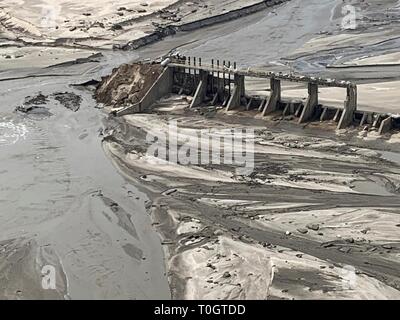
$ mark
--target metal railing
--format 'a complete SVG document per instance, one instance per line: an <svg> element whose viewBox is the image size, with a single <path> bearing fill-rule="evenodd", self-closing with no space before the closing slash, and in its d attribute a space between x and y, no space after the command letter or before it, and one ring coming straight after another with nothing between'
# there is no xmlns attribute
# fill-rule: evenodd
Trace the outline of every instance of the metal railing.
<svg viewBox="0 0 400 320"><path fill-rule="evenodd" d="M325 78L292 74L280 72L276 73L254 68L241 69L237 69L237 63L223 60L223 61L211 59L211 64L204 64L201 58L185 57L177 59L177 58L172 59L169 66L173 67L184 68L192 70L201 70L212 73L235 75L235 74L244 76L260 78L272 78L277 80L293 82L318 84L316 85L327 87L353 88L357 85L349 81Z"/></svg>

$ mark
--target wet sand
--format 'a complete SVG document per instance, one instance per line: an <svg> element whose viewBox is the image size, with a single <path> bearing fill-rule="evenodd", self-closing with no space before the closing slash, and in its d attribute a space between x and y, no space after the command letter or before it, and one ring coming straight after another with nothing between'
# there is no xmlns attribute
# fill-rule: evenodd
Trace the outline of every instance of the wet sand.
<svg viewBox="0 0 400 320"><path fill-rule="evenodd" d="M215 299L244 298L262 299L269 298L297 299L328 298L374 299L379 297L392 299L399 297L398 256L399 247L398 228L400 222L397 211L399 204L399 163L388 164L379 151L363 148L335 138L316 138L318 131L309 131L314 137L308 137L299 132L281 131L270 123L260 127L246 114L226 115L218 112L212 119L174 106L183 104L177 96L156 105L157 114L127 115L112 127L112 134L105 141L105 147L121 171L144 189L153 201L152 214L156 226L162 234L169 253L170 281L174 298L211 298ZM201 130L205 128L248 127L256 128L255 170L249 177L237 176L234 167L225 165L151 165L149 155L143 152L146 148L146 133L156 126L161 131L168 129L168 120L177 120L182 129L177 141L187 141L187 129ZM355 281L349 289L346 284L347 268L354 268ZM261 256L246 256L250 251ZM269 265L274 271L264 269ZM399 151L398 145L393 149Z"/></svg>
<svg viewBox="0 0 400 320"><path fill-rule="evenodd" d="M389 140L373 138L366 141L360 136L350 134L339 139L319 126L312 126L304 131L296 129L296 125L278 121L268 122L257 120L258 116L232 112L214 121L192 113L179 113L186 101L177 97L158 105L156 114L125 117L122 133L115 131L108 143L109 151L122 171L148 191L155 203L153 217L169 248L170 281L174 298L212 298L216 299L243 298L295 299L320 298L340 298L355 299L398 298L398 195L397 162L388 165L381 156L387 148L395 155L399 151L395 133ZM146 130L155 127L165 128L167 119L178 118L181 126L198 129L214 125L218 128L239 125L260 126L261 136L256 136L263 148L257 150L257 174L250 179L240 180L227 166L187 167L173 165L151 168L146 163L147 157L142 155L143 146L126 145L127 136L144 137ZM212 58L226 57L239 62L241 66L272 67L277 70L288 70L281 56L273 56L278 50L263 50L261 42L257 42L257 50L251 50L242 55L240 51L251 46L242 46L247 34L257 32L268 18L259 17L258 21L250 24L247 28L235 30L232 23L233 33L226 35L216 32L217 27L209 30L215 32L213 39L205 41L196 38L189 44L182 43L177 49L182 53ZM392 112L396 110L389 100L396 101L395 91L390 91L391 82L367 83L359 89L368 105L361 102L362 108ZM297 9L295 0L277 9L279 18ZM337 7L330 1L331 11L320 2L320 6L315 5L315 15L328 11L334 18ZM329 105L336 99L339 104L341 97L329 90L320 94ZM302 62L308 59L307 55L295 59L294 67L296 71L310 72ZM364 81L366 70L359 70L357 74L342 72L340 76ZM385 66L374 66L374 81L381 76L386 81ZM247 251L257 252L257 245L262 251L258 264L246 255ZM302 97L297 87L283 92L289 97ZM380 87L382 94L372 99L374 87ZM317 63L321 53L313 48L312 56ZM378 35L372 36L371 46L381 40ZM264 87L262 83L251 83L248 88ZM306 25L305 15L296 15L297 19ZM234 47L221 47L219 43L232 43ZM326 42L335 51L336 42ZM317 70L329 75L330 68ZM271 43L282 46L282 42L276 40ZM336 21L331 19L331 25L321 24L328 28ZM180 41L174 37L167 41ZM289 251L293 257L284 256ZM356 55L344 56L353 59ZM353 41L360 41L355 35Z"/></svg>

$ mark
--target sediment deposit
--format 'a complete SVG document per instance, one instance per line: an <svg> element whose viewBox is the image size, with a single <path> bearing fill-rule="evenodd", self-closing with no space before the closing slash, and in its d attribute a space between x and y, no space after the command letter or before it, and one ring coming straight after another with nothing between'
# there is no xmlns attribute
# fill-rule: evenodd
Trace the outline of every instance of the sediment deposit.
<svg viewBox="0 0 400 320"><path fill-rule="evenodd" d="M148 193L153 201L151 210L154 224L161 233L169 253L170 281L174 298L213 298L217 299L244 298L258 299L273 298L350 298L354 299L399 298L398 257L398 230L400 223L397 213L399 202L399 159L387 160L385 152L373 151L331 136L317 138L299 133L264 127L244 114L228 115L218 112L211 117L187 110L188 104L186 97L173 96L160 102L152 113L126 116L116 122L104 143L105 149L123 174ZM222 134L224 128L255 128L255 170L250 176L237 175L234 167L226 165L204 165L156 164L145 151L149 146L145 135L154 128L167 133L168 123L173 120L179 122L178 144L185 147L197 130L214 128L213 135ZM354 273L354 283L347 284L349 271Z"/></svg>

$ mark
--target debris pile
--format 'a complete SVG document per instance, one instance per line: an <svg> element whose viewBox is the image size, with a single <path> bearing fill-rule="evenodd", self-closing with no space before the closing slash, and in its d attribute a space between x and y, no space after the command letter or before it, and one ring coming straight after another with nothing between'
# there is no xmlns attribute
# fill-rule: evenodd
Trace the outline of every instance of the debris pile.
<svg viewBox="0 0 400 320"><path fill-rule="evenodd" d="M97 101L109 106L124 106L138 103L155 82L162 72L162 67L158 64L133 63L135 64L125 64L113 70L112 74L102 79L100 84L96 91L96 97Z"/></svg>

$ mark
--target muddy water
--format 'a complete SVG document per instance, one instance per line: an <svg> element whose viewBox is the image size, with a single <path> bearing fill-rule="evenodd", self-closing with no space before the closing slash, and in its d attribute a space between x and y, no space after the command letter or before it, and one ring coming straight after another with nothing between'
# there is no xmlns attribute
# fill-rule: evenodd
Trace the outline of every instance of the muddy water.
<svg viewBox="0 0 400 320"><path fill-rule="evenodd" d="M0 219L0 239L3 250L0 254L2 280L0 297L8 298L135 299L168 299L170 295L164 266L163 253L158 234L153 230L145 206L146 196L140 193L119 174L104 153L101 146L104 113L98 109L89 92L71 88L67 84L98 75L97 66L79 67L85 72L79 77L49 77L0 82L0 94L2 105L0 113L1 184L0 193L1 210ZM36 95L39 91L49 97L45 107L49 111L44 114L28 115L14 112L14 108L21 103L27 95ZM48 264L54 266L62 276L57 283L57 296L41 289L41 267ZM51 97L52 92L74 92L83 99L77 112L64 107ZM17 249L30 244L30 250L21 252L23 263L15 268L10 268L12 261L7 257L14 248L15 240ZM51 71L61 74L75 73L74 68L62 69L56 68ZM23 272L28 267L35 271L28 273Z"/></svg>
<svg viewBox="0 0 400 320"><path fill-rule="evenodd" d="M190 32L183 32L167 38L160 42L134 52L139 55L148 57L157 56L169 50L175 49L186 55L201 57L205 60L218 59L236 61L240 67L261 66L276 62L290 52L298 48L319 33L332 30L336 25L333 21L335 8L341 1L321 0L294 0L240 19Z"/></svg>

